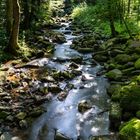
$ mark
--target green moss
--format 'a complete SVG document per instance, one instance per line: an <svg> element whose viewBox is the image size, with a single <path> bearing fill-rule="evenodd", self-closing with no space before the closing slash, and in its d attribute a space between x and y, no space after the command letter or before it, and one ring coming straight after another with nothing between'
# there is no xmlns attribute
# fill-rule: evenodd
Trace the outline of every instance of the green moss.
<svg viewBox="0 0 140 140"><path fill-rule="evenodd" d="M140 138L140 120L135 118L134 118L128 122L124 124L120 127L120 133L119 131L120 140L139 140Z"/></svg>
<svg viewBox="0 0 140 140"><path fill-rule="evenodd" d="M135 67L136 69L140 69L140 58L136 60L138 61L135 62Z"/></svg>
<svg viewBox="0 0 140 140"><path fill-rule="evenodd" d="M123 87L121 90L121 97L120 102L121 106L123 109L128 111L135 112L138 110L140 110L140 86L138 85L134 82L132 82L132 83L128 85Z"/></svg>
<svg viewBox="0 0 140 140"><path fill-rule="evenodd" d="M122 77L122 72L118 69L114 69L112 70L107 73L106 74L106 75L109 79L118 80Z"/></svg>
<svg viewBox="0 0 140 140"><path fill-rule="evenodd" d="M115 59L117 62L118 63L123 64L129 62L131 60L131 56L130 56L126 54L118 54L115 58Z"/></svg>

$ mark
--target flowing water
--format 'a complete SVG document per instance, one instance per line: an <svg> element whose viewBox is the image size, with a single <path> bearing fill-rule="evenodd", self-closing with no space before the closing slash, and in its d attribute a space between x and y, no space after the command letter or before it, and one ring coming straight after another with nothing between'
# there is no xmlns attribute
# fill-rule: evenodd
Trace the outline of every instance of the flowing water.
<svg viewBox="0 0 140 140"><path fill-rule="evenodd" d="M58 30L59 32L64 33L66 38L66 43L60 44L56 44L54 55L49 61L46 65L52 69L55 69L61 71L67 70L71 59L78 56L83 58L83 62L79 66L78 70L82 71L81 75L76 77L72 80L65 82L60 82L60 87L64 90L67 83L75 85L70 91L67 91L68 95L65 100L62 101L58 100L57 96L53 97L52 101L44 103L44 106L46 109L48 111L41 116L33 123L32 130L29 140L52 140L59 139L54 135L58 134L62 134L66 138L73 140L88 140L94 136L110 135L109 128L109 112L107 111L109 107L109 98L106 93L106 89L108 84L106 79L102 76L97 76L97 74L102 68L97 62L96 66L92 58L91 54L87 54L83 55L72 49L70 49L70 45L71 45L74 38L78 37L71 34L65 34L66 31L65 28L69 27L69 23L61 23L66 26ZM78 105L82 100L86 100L86 101L90 102L91 106L87 111L80 113L78 110ZM57 61L58 59L61 60L66 60L62 62ZM83 78L84 76L84 80L82 80Z"/></svg>

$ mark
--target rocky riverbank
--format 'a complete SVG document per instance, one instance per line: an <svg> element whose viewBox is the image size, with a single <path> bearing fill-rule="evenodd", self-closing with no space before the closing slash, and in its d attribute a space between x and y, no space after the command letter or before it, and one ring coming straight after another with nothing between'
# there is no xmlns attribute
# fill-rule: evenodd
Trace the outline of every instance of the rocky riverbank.
<svg viewBox="0 0 140 140"><path fill-rule="evenodd" d="M98 75L103 74L109 79L110 85L108 89L108 95L109 95L111 99L110 116L110 129L115 131L119 131L119 136L121 140L132 139L137 140L139 139L140 129L140 86L139 82L140 78L139 74L140 70L140 43L139 39L137 39L133 40L128 37L122 36L118 36L114 38L109 38L101 34L97 33L87 33L89 34L84 34L84 36L80 38L74 40L74 41L71 47L82 53L92 53L93 59L94 60L104 66L104 71L103 71ZM78 24L74 23L75 24L77 28L81 28ZM81 29L83 30L88 32L88 29L84 28L86 29Z"/></svg>

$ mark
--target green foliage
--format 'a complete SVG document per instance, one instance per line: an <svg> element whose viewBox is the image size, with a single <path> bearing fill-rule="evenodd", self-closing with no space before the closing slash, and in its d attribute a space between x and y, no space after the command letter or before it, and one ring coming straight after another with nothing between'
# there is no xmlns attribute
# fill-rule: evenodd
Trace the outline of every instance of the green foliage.
<svg viewBox="0 0 140 140"><path fill-rule="evenodd" d="M135 118L133 118L133 119L126 123L121 126L120 129L119 136L120 134L120 140L139 140L140 138L140 120Z"/></svg>
<svg viewBox="0 0 140 140"><path fill-rule="evenodd" d="M81 26L86 27L88 26L89 27L95 32L99 32L106 35L110 35L111 33L109 22L108 12L107 9L107 4L106 6L107 1L98 0L98 2L95 6L91 5L90 6L85 3L81 3L81 4L75 7L72 13L72 17L73 17L75 21L80 22ZM123 35L128 36L128 31L126 27L120 17L119 18L120 14L121 13L117 13L119 10L123 12L123 10L121 9L116 9L117 12L113 15L115 19L115 27L118 32ZM140 26L136 20L136 18L132 17L126 18L124 17L128 27L129 27L130 32L134 34L138 34L140 29ZM115 10L111 11L112 12Z"/></svg>

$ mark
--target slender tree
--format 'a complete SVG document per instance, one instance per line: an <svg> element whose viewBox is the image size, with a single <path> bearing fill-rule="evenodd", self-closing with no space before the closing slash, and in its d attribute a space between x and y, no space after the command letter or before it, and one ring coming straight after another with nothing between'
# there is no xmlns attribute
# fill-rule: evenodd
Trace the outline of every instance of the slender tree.
<svg viewBox="0 0 140 140"><path fill-rule="evenodd" d="M8 51L14 54L17 54L17 50L19 49L18 38L19 32L20 18L20 11L19 0L12 0L13 12L13 17L12 28L10 34L9 42L7 47L7 51Z"/></svg>

